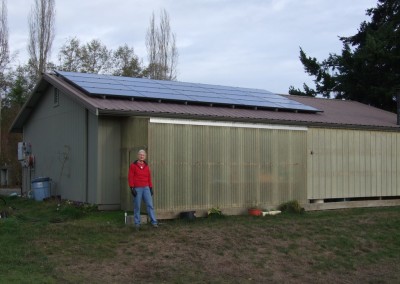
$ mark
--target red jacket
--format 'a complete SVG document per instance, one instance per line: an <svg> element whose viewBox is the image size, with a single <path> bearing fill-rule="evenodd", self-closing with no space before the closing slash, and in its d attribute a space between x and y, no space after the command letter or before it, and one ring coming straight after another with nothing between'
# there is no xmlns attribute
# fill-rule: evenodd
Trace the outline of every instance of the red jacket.
<svg viewBox="0 0 400 284"><path fill-rule="evenodd" d="M141 164L139 164L137 160L130 165L130 166L128 174L128 178L129 186L132 187L143 187L147 186L152 187L152 184L150 168L145 161L141 169Z"/></svg>

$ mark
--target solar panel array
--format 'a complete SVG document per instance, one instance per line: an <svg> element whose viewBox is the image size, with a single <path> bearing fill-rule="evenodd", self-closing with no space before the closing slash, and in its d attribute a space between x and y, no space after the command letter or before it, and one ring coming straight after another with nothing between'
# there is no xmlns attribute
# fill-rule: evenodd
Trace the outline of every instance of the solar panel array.
<svg viewBox="0 0 400 284"><path fill-rule="evenodd" d="M311 107L289 99L286 97L263 90L255 89L231 87L194 83L189 83L173 81L152 80L148 79L83 73L56 71L57 74L84 91L89 95L94 96L119 97L124 97L145 100L155 100L179 102L237 106L252 107L285 110L293 110L305 112L318 112L318 109Z"/></svg>

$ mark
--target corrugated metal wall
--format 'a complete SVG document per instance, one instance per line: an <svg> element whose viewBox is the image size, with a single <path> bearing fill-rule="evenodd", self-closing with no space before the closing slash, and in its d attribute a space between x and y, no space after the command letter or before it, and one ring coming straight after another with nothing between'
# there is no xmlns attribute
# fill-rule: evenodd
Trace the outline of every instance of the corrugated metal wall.
<svg viewBox="0 0 400 284"><path fill-rule="evenodd" d="M315 199L363 197L400 196L400 133L373 131L311 128L308 131L308 171L308 199Z"/></svg>
<svg viewBox="0 0 400 284"><path fill-rule="evenodd" d="M121 169L120 176L120 185L121 209L133 211L132 198L129 188L128 181L128 174L129 166L137 157L137 151L141 149L148 150L148 125L149 119L147 118L131 117L123 120L121 127L121 136L120 169ZM151 154L149 153L149 159Z"/></svg>
<svg viewBox="0 0 400 284"><path fill-rule="evenodd" d="M119 209L121 198L120 198L121 156L120 148L121 146L121 120L117 118L107 117L100 117L98 123L98 162L97 166L98 170L97 181L98 179L96 204L105 205L110 209L112 205Z"/></svg>
<svg viewBox="0 0 400 284"><path fill-rule="evenodd" d="M87 132L88 140L88 174L88 202L92 204L97 204L98 200L98 196L99 174L98 176L99 154L99 120L97 116L87 111L88 119L88 134Z"/></svg>
<svg viewBox="0 0 400 284"><path fill-rule="evenodd" d="M156 194L155 203L157 211L178 211L194 209L209 209L213 207L245 209L255 205L263 207L274 207L285 201L295 199L306 203L306 155L307 135L306 131L302 131L232 127L166 124L149 123L149 159L152 169Z"/></svg>

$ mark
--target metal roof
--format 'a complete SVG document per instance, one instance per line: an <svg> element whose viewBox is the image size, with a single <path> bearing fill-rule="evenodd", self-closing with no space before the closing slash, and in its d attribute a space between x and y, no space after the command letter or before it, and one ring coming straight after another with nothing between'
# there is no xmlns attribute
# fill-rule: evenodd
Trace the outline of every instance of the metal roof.
<svg viewBox="0 0 400 284"><path fill-rule="evenodd" d="M134 101L117 98L110 98L104 99L97 96L90 96L75 86L59 77L49 74L44 74L35 90L25 105L13 124L11 131L22 132L22 128L36 104L44 89L50 84L56 87L65 94L85 107L93 113L100 116L104 115L123 116L152 116L197 119L227 120L234 121L249 121L263 123L288 124L329 127L375 129L382 130L400 131L400 126L396 124L397 119L396 114L363 104L358 102L297 96L290 96L290 99L319 109L324 112L312 113L306 113L243 108L234 108L218 106L200 105L186 105L182 103L175 103L143 101Z"/></svg>

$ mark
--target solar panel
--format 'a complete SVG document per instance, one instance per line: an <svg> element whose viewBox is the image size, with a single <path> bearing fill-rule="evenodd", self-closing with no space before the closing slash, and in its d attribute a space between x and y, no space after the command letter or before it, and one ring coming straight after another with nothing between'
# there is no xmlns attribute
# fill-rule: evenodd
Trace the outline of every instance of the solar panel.
<svg viewBox="0 0 400 284"><path fill-rule="evenodd" d="M173 81L166 81L106 75L73 72L55 71L57 75L62 77L91 96L125 97L143 99L155 99L167 101L177 101L234 106L251 107L257 107L273 109L309 112L320 112L316 108L299 103L288 98L265 90L245 88L181 82Z"/></svg>
<svg viewBox="0 0 400 284"><path fill-rule="evenodd" d="M118 96L125 97L130 97L134 98L136 97L145 98L148 96L145 96L140 93L136 92L132 90L119 90L119 92ZM115 89L101 89L101 95L104 96L115 96ZM100 90L97 88L93 88L87 87L89 88L85 88L85 91L92 93L98 92Z"/></svg>
<svg viewBox="0 0 400 284"><path fill-rule="evenodd" d="M231 105L235 105L235 101L228 98L224 98L209 96L190 96L194 102L205 102L213 104L220 104Z"/></svg>

